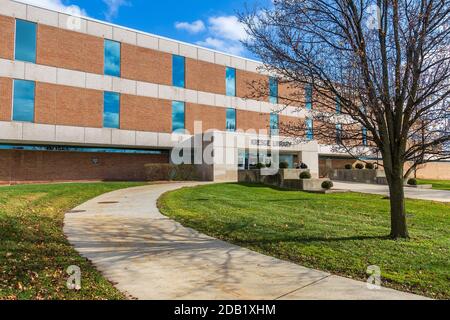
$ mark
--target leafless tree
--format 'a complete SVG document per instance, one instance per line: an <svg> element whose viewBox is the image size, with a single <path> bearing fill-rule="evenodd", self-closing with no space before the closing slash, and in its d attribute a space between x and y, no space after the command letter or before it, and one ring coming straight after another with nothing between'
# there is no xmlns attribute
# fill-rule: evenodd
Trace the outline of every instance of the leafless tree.
<svg viewBox="0 0 450 320"><path fill-rule="evenodd" d="M246 47L263 61L266 71L279 77L279 88L289 87L279 91L280 103L298 108L304 108L312 104L314 108L306 113L310 121L284 124L280 130L298 136L310 134L311 119L314 121L314 137L323 143L335 144L339 148L356 157L377 152L381 154L390 192L392 238L408 238L404 194L404 177L422 163L449 158L449 130L448 125L450 94L450 0L273 0L273 7L249 9L239 16L249 34L249 39L245 43ZM267 85L253 83L254 95L267 95ZM305 91L313 89L312 99ZM405 171L405 166L409 161L412 167Z"/></svg>

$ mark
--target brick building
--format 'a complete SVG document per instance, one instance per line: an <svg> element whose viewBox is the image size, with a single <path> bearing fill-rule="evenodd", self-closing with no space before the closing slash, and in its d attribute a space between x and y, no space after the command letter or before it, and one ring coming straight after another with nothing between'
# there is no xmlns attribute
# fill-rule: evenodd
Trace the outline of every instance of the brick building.
<svg viewBox="0 0 450 320"><path fill-rule="evenodd" d="M170 163L173 149L180 145L189 145L195 151L195 138L208 131L212 138L209 143L201 142L201 146L212 145L214 163L202 163L208 180L237 180L237 170L249 167L259 162L272 162L275 153L290 166L303 162L309 166L313 175L318 176L320 146L314 139L312 122L308 141L299 142L278 135L278 128L285 122L305 121L305 114L296 108L283 106L277 95L289 90L268 74L262 73L257 62L84 17L78 17L10 0L0 0L0 183L47 181L106 180L144 180L144 165L150 163ZM252 100L249 83L253 81L267 81L268 97ZM222 153L228 155L231 161L216 161ZM325 159L334 156L328 153L321 156Z"/></svg>

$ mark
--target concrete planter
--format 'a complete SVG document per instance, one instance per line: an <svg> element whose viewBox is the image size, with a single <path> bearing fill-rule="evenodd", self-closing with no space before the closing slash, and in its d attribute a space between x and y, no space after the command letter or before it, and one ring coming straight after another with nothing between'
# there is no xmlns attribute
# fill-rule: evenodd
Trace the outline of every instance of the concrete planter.
<svg viewBox="0 0 450 320"><path fill-rule="evenodd" d="M329 179L298 179L296 180L284 180L283 183L282 187L284 188L295 189L305 191L325 191L322 187L322 183L326 181L329 181Z"/></svg>
<svg viewBox="0 0 450 320"><path fill-rule="evenodd" d="M362 183L373 184L383 184L383 185L387 184L386 177L384 171L380 170L358 169L336 169L332 170L330 176L332 180Z"/></svg>

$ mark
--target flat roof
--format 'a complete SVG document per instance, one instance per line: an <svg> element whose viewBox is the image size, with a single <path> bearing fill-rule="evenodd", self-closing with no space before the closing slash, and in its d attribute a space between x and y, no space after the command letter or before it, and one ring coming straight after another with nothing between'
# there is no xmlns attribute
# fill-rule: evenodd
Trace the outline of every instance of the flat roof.
<svg viewBox="0 0 450 320"><path fill-rule="evenodd" d="M58 10L41 5L37 5L29 3L24 0L10 0L10 1L28 5L34 7L43 9L51 11L58 13L69 15L77 17L94 22L121 29L145 35L151 36L157 38L174 42L184 45L193 47L199 49L206 50L211 52L220 54L235 58L242 59L251 62L263 65L264 64L260 61L243 57L201 46L162 36L140 30L135 29L97 19L88 16L78 15L71 12L62 10Z"/></svg>

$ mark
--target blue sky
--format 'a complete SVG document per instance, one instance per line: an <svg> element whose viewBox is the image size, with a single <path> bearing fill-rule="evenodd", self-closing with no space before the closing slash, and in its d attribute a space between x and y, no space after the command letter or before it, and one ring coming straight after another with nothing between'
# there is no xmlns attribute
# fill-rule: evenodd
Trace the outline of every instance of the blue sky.
<svg viewBox="0 0 450 320"><path fill-rule="evenodd" d="M49 0L19 0L21 1L61 10L72 10L94 18L167 37L203 46L237 55L253 58L243 47L239 41L245 37L245 31L236 18L236 13L244 10L244 4L252 6L256 3L261 6L270 4L271 0L187 0Z"/></svg>

